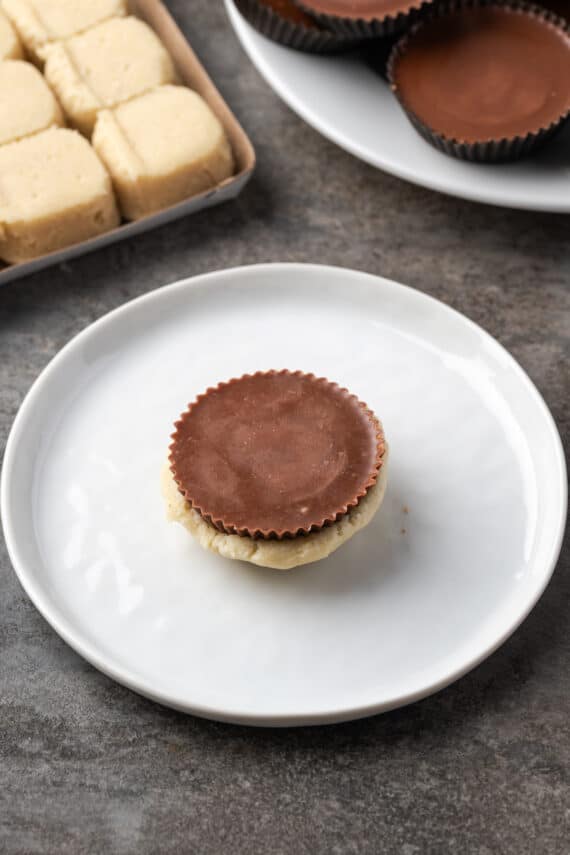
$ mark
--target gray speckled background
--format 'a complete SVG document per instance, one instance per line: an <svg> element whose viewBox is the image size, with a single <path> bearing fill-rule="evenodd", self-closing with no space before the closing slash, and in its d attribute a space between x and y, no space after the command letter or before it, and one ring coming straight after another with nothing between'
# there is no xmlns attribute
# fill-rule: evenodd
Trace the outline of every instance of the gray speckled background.
<svg viewBox="0 0 570 855"><path fill-rule="evenodd" d="M408 708L354 724L294 731L259 731L201 721L162 708L111 682L77 657L44 622L21 591L2 546L0 564L0 851L4 855L153 853L338 855L348 853L566 855L570 849L570 579L567 547L547 593L522 627L491 659L446 691ZM444 300L484 326L515 355L542 391L567 443L569 431L570 218L501 210L450 199L383 175L332 146L295 117L258 77L230 31L221 2L170 0L170 6L256 144L260 167L240 200L10 285L0 291L0 433L2 446L24 393L47 362L74 333L122 302L183 276L247 262L282 260L315 261L354 267L400 280Z"/></svg>

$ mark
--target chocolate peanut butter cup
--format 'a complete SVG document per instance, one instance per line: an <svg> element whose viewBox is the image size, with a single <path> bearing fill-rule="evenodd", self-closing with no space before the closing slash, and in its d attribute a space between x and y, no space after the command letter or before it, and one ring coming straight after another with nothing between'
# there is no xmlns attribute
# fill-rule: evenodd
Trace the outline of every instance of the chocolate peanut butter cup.
<svg viewBox="0 0 570 855"><path fill-rule="evenodd" d="M478 0L450 3L419 24L395 46L388 63L388 76L394 92L413 125L432 145L448 154L465 160L491 162L514 160L529 153L548 140L570 116L570 33L564 20L535 6Z"/></svg>
<svg viewBox="0 0 570 855"><path fill-rule="evenodd" d="M364 39L387 36L400 33L433 4L435 0L296 0L299 6L326 27L343 36Z"/></svg>
<svg viewBox="0 0 570 855"><path fill-rule="evenodd" d="M210 524L222 532L257 538L281 540L311 533L337 521L354 508L375 484L384 459L385 443L381 424L363 402L336 384L310 374L285 371L261 372L231 380L209 389L192 403L176 423L169 455L170 470L179 491L190 505Z"/></svg>
<svg viewBox="0 0 570 855"><path fill-rule="evenodd" d="M291 48L304 52L322 54L340 52L354 47L358 40L335 33L311 16L290 0L234 0L235 5L248 22L261 34L274 41Z"/></svg>

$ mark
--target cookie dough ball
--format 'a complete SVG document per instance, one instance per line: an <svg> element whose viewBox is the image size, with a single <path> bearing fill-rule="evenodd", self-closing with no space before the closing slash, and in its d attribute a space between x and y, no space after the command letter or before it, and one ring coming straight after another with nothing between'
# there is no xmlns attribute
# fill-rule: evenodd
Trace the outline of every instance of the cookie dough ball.
<svg viewBox="0 0 570 855"><path fill-rule="evenodd" d="M25 139L0 147L0 257L9 262L22 262L98 235L118 225L119 218L108 174L88 142L77 132L60 128L50 128Z"/></svg>
<svg viewBox="0 0 570 855"><path fill-rule="evenodd" d="M46 45L44 49L46 80L53 89L71 123L87 136L91 136L99 109L115 106L159 85L174 82L175 70L170 56L154 32L143 22L133 17L111 19L81 34L61 42Z"/></svg>
<svg viewBox="0 0 570 855"><path fill-rule="evenodd" d="M0 9L0 61L6 59L18 59L23 57L23 50L19 39L11 23L4 13Z"/></svg>
<svg viewBox="0 0 570 855"><path fill-rule="evenodd" d="M189 197L209 189L233 174L234 164L231 148L221 123L198 94L182 86L162 86L111 110L102 111L99 115L93 137L93 145L108 169L115 187L123 215L129 219L136 219L175 204Z"/></svg>
<svg viewBox="0 0 570 855"><path fill-rule="evenodd" d="M127 15L127 0L3 0L3 7L19 34L30 57L39 64L42 60L42 49L47 43L67 38L85 30L111 17Z"/></svg>
<svg viewBox="0 0 570 855"><path fill-rule="evenodd" d="M0 63L0 145L6 144L53 126L62 126L64 122L62 111L53 94L39 71L29 63L18 60L8 60Z"/></svg>

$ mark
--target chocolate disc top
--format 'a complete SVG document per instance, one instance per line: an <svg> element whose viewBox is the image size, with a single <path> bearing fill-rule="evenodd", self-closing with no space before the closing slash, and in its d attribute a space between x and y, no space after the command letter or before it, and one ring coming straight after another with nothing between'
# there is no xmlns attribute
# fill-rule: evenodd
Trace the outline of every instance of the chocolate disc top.
<svg viewBox="0 0 570 855"><path fill-rule="evenodd" d="M570 111L570 34L538 12L495 5L460 9L452 13L430 19L403 41L394 60L391 72L393 86L403 106L423 124L447 139L470 143L513 138L546 129Z"/></svg>
<svg viewBox="0 0 570 855"><path fill-rule="evenodd" d="M347 514L374 484L383 459L385 445L381 426L367 407L345 389L310 374L272 371L243 376L209 390L192 404L176 424L169 458L174 480L187 501L210 523L222 531L255 537L279 539L317 530Z"/></svg>
<svg viewBox="0 0 570 855"><path fill-rule="evenodd" d="M413 8L422 5L422 0L300 0L301 5L309 10L319 14L358 20L380 20L390 16L396 16Z"/></svg>

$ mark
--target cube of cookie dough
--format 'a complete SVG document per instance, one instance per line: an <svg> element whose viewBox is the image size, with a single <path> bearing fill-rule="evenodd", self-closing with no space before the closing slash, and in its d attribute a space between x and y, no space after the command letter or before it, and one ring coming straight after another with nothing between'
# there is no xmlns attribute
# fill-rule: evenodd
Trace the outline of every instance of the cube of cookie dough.
<svg viewBox="0 0 570 855"><path fill-rule="evenodd" d="M59 128L50 128L25 139L0 147L0 257L9 262L21 262L95 236L118 225L119 219L109 176L90 144L76 131Z"/></svg>
<svg viewBox="0 0 570 855"><path fill-rule="evenodd" d="M3 8L15 27L30 57L41 65L43 46L50 42L68 38L112 17L123 16L127 14L126 0L2 0Z"/></svg>
<svg viewBox="0 0 570 855"><path fill-rule="evenodd" d="M0 9L0 61L6 59L18 59L23 57L23 50L19 39L11 23L4 13Z"/></svg>
<svg viewBox="0 0 570 855"><path fill-rule="evenodd" d="M45 77L57 95L70 121L85 134L90 136L99 110L106 107L113 107L160 84L173 82L175 75L172 60L154 32L143 22L133 17L112 19L68 40L47 45L45 49Z"/></svg>
<svg viewBox="0 0 570 855"><path fill-rule="evenodd" d="M8 60L0 63L0 146L53 126L62 126L65 122L59 105L40 72L32 64L19 60Z"/></svg>
<svg viewBox="0 0 570 855"><path fill-rule="evenodd" d="M221 123L198 94L182 86L162 86L117 107L100 113L92 140L94 147L109 170L123 215L128 219L136 219L174 204L214 186L232 174L234 167L232 151Z"/></svg>

